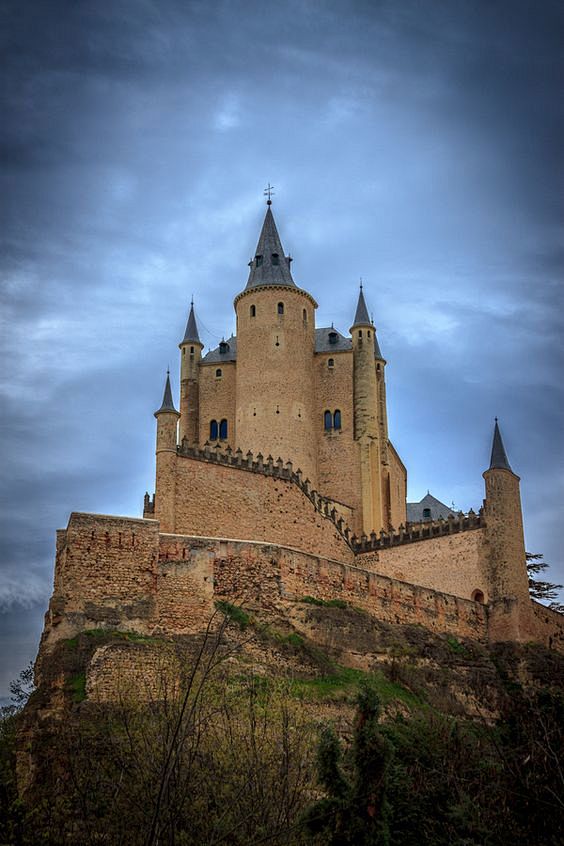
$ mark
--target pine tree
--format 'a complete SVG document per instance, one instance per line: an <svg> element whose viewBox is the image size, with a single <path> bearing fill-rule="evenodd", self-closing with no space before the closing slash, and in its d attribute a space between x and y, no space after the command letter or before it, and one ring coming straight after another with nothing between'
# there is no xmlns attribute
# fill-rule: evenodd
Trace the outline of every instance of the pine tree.
<svg viewBox="0 0 564 846"><path fill-rule="evenodd" d="M538 600L549 600L548 608L564 614L564 604L559 601L559 592L564 585L552 583L536 577L547 570L549 566L543 559L543 554L535 554L526 552L526 556L529 581L529 592L531 597Z"/></svg>

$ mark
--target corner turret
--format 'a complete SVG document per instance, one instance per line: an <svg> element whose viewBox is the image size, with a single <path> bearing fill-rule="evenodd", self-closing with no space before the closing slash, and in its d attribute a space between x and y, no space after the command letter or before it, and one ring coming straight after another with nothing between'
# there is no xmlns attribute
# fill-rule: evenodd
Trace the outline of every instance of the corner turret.
<svg viewBox="0 0 564 846"><path fill-rule="evenodd" d="M194 303L192 299L184 337L179 346L181 356L180 377L180 440L187 439L190 445L198 445L199 435L199 378L200 364L203 345L200 340L194 308Z"/></svg>
<svg viewBox="0 0 564 846"><path fill-rule="evenodd" d="M177 436L178 420L180 415L174 406L170 381L170 374L167 369L167 374L163 398L161 406L154 414L157 420L155 505L154 516L161 521L161 531L169 532L174 531L174 483L176 467Z"/></svg>

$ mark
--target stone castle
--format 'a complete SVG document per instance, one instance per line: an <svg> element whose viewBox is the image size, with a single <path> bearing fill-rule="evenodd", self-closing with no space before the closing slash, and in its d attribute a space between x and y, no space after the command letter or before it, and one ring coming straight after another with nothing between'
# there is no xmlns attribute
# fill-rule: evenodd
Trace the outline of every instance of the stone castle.
<svg viewBox="0 0 564 846"><path fill-rule="evenodd" d="M315 298L294 283L290 258L284 253L269 202L245 289L235 296L236 334L204 356L193 303L180 349L180 406L175 407L168 373L157 420L155 496L145 495L143 519L72 513L67 528L58 532L54 587L39 655L47 653L57 641L87 629L111 627L148 634L183 635L203 630L218 599L274 607L308 596L322 600L341 599L386 622L421 624L434 631L486 641L537 641L556 648L564 648L564 617L529 598L518 475L511 470L496 420L490 466L484 473L485 499L479 510L433 518L431 507L419 522L407 521L405 468L388 435L384 361L362 289L349 337L332 327L315 328Z"/></svg>

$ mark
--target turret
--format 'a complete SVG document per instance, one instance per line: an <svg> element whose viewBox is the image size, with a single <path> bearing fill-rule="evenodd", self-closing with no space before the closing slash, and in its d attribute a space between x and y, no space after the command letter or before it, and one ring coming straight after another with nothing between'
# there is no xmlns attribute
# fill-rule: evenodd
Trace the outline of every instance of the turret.
<svg viewBox="0 0 564 846"><path fill-rule="evenodd" d="M157 420L156 457L155 509L154 515L161 523L161 532L174 532L174 512L175 480L177 453L177 433L179 413L174 406L170 381L170 375L167 371L163 400L161 406L154 414Z"/></svg>
<svg viewBox="0 0 564 846"><path fill-rule="evenodd" d="M491 604L490 635L493 640L526 640L528 622L531 614L520 493L520 479L511 469L503 443L499 426L496 417L494 429L490 466L484 473L486 496L484 503L486 546L486 558L489 586L489 599Z"/></svg>
<svg viewBox="0 0 564 846"><path fill-rule="evenodd" d="M181 359L180 374L180 441L186 438L191 445L197 445L199 437L199 379L201 355L203 348L199 336L193 301L192 300L184 338L179 345Z"/></svg>
<svg viewBox="0 0 564 846"><path fill-rule="evenodd" d="M353 380L354 436L359 445L362 506L362 531L368 535L373 531L387 530L390 525L390 506L389 473L386 468L388 440L384 369L386 363L382 356L376 337L376 331L368 312L361 283L355 318L350 330L353 344Z"/></svg>
<svg viewBox="0 0 564 846"><path fill-rule="evenodd" d="M246 287L235 299L237 327L236 445L245 453L249 450L289 460L315 485L317 481L317 433L321 424L314 416L314 374L313 365L315 330L314 312L317 304L311 295L297 286L292 277L290 256L285 256L269 202L254 257L249 263L250 271Z"/></svg>

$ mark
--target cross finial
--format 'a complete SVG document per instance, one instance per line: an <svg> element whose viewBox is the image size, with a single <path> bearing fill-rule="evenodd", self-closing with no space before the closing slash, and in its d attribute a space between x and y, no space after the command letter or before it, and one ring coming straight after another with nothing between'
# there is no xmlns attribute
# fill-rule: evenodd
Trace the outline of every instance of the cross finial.
<svg viewBox="0 0 564 846"><path fill-rule="evenodd" d="M268 184L264 191L264 196L267 196L267 204L269 207L272 203L271 198L271 196L275 193L273 189L274 187L269 184L271 183L268 183Z"/></svg>
<svg viewBox="0 0 564 846"><path fill-rule="evenodd" d="M360 278L360 289L362 292L363 288L363 281L361 276Z"/></svg>

